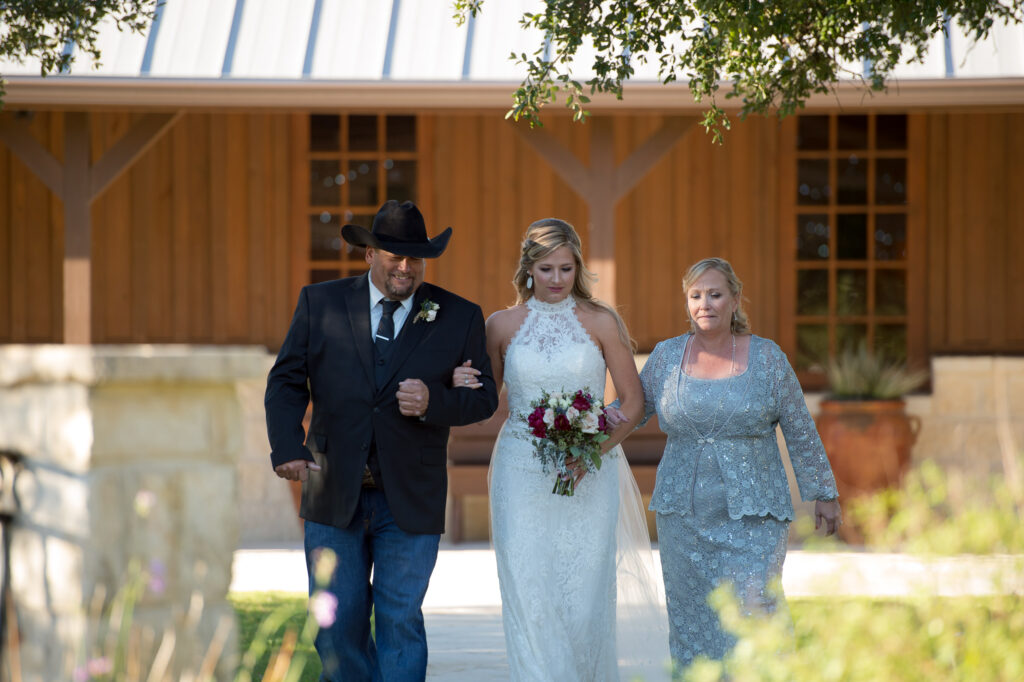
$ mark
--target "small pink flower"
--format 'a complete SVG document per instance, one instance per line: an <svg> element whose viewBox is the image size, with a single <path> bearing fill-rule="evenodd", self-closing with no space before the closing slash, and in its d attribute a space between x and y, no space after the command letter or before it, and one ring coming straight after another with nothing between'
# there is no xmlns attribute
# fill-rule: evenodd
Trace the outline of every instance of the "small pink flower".
<svg viewBox="0 0 1024 682"><path fill-rule="evenodd" d="M311 598L309 609L320 628L328 628L332 626L336 620L338 603L337 597L333 593L322 590L317 590Z"/></svg>
<svg viewBox="0 0 1024 682"><path fill-rule="evenodd" d="M149 591L156 595L162 595L166 588L166 583L165 578L166 574L166 570L163 562L158 559L154 559L150 562L149 571L149 577L147 585Z"/></svg>

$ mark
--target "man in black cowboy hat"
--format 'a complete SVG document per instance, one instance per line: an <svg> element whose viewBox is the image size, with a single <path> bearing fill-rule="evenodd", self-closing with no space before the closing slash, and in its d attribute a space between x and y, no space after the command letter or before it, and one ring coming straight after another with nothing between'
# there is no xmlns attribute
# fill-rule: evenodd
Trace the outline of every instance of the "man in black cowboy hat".
<svg viewBox="0 0 1024 682"><path fill-rule="evenodd" d="M265 402L272 463L279 477L303 481L300 515L305 521L305 545L311 596L322 626L315 642L327 680L424 680L427 654L421 606L435 562L445 514L448 427L482 421L496 410L498 398L485 345L484 320L479 306L424 281L425 259L438 257L445 250L452 229L428 240L423 217L412 202L387 201L375 216L371 232L357 225L344 225L341 236L349 243L366 247L367 274L303 287L289 330L268 378ZM455 390L451 384L453 369L468 360L478 371L482 390ZM307 437L301 425L310 399L314 407ZM375 639L370 632L371 606L375 611Z"/></svg>

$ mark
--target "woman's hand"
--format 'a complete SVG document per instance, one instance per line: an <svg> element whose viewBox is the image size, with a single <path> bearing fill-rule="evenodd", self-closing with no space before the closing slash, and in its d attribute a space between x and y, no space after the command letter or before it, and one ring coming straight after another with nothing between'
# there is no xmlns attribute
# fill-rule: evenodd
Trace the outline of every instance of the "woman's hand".
<svg viewBox="0 0 1024 682"><path fill-rule="evenodd" d="M613 431L618 428L622 424L627 423L631 420L619 408L613 407L607 407L605 410L605 416L608 423Z"/></svg>
<svg viewBox="0 0 1024 682"><path fill-rule="evenodd" d="M820 500L815 502L815 530L820 529L824 523L826 530L826 535L831 535L835 534L842 523L840 506L837 500L825 501Z"/></svg>
<svg viewBox="0 0 1024 682"><path fill-rule="evenodd" d="M456 367L453 372L452 383L452 388L465 388L478 389L484 385L477 379L482 372L472 367L472 360L468 360L461 365Z"/></svg>

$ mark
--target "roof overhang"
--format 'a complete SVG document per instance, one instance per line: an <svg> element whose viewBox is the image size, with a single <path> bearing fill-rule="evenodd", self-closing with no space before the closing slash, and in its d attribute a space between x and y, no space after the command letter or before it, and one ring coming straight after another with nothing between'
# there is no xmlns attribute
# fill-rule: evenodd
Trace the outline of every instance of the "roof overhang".
<svg viewBox="0 0 1024 682"><path fill-rule="evenodd" d="M231 110L371 110L375 111L486 110L509 110L517 83L507 82L356 81L231 79L199 79L55 76L44 77L12 76L6 79L5 107L14 108L81 110L88 109ZM838 83L831 94L814 94L806 103L807 108L884 109L1024 107L1024 77L892 80L886 92L872 92L863 84L851 81ZM596 95L588 107L593 112L610 113L637 111L701 111L707 104L694 101L685 83L663 84L651 81L626 83L622 101L610 95ZM738 101L721 97L718 103L727 109L739 109Z"/></svg>

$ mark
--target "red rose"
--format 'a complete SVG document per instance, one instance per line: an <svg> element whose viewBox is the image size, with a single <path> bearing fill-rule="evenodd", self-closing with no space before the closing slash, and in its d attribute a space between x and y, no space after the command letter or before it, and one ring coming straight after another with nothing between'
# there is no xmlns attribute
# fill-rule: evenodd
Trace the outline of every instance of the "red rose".
<svg viewBox="0 0 1024 682"><path fill-rule="evenodd" d="M555 418L553 426L556 430L567 431L571 429L571 425L567 417L563 414L560 414Z"/></svg>
<svg viewBox="0 0 1024 682"><path fill-rule="evenodd" d="M547 436L546 427L541 421L541 423L533 426L532 432L534 436L540 439L544 439Z"/></svg>
<svg viewBox="0 0 1024 682"><path fill-rule="evenodd" d="M578 391L574 399L572 406L580 412L585 412L591 409L591 403L588 395L584 394L583 391Z"/></svg>
<svg viewBox="0 0 1024 682"><path fill-rule="evenodd" d="M598 416L598 430L603 433L607 433L608 429L608 425L604 412Z"/></svg>

